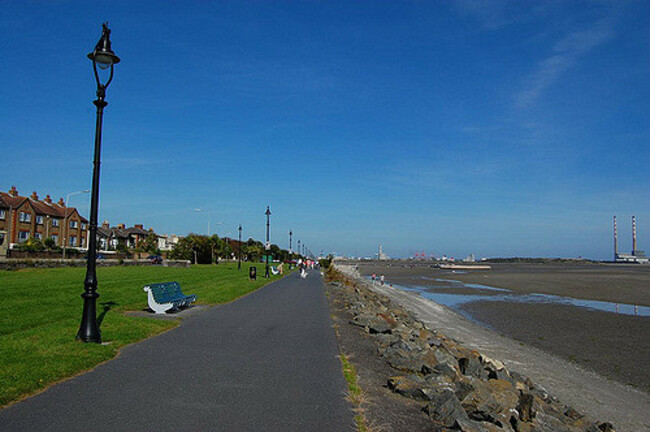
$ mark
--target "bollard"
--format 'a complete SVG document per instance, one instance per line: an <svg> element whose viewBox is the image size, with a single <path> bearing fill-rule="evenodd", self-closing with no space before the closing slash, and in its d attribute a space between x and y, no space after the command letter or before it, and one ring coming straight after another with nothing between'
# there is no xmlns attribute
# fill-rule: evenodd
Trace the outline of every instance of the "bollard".
<svg viewBox="0 0 650 432"><path fill-rule="evenodd" d="M256 268L255 266L251 266L249 269L249 279L252 280L256 280Z"/></svg>

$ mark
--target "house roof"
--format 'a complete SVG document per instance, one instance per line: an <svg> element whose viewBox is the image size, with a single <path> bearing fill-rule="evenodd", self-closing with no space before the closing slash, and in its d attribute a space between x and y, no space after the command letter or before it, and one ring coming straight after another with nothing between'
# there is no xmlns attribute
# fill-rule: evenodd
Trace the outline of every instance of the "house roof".
<svg viewBox="0 0 650 432"><path fill-rule="evenodd" d="M16 209L23 205L27 200L37 215L42 215L60 218L67 218L76 212L79 216L82 222L88 223L87 219L80 215L77 209L73 207L66 207L61 205L40 200L36 200L31 198L19 196L14 196L8 193L0 191L0 207L5 206L4 208Z"/></svg>
<svg viewBox="0 0 650 432"><path fill-rule="evenodd" d="M97 229L97 234L102 237L110 237L112 232L112 229L99 226Z"/></svg>
<svg viewBox="0 0 650 432"><path fill-rule="evenodd" d="M9 194L4 192L0 192L0 197L9 207L10 208L14 209L20 207L27 198L18 196L13 196Z"/></svg>
<svg viewBox="0 0 650 432"><path fill-rule="evenodd" d="M112 227L108 228L104 227L98 227L98 235L109 238L111 237L118 238L128 238L132 235L148 235L154 232L137 227L125 228Z"/></svg>
<svg viewBox="0 0 650 432"><path fill-rule="evenodd" d="M151 233L149 231L138 227L130 227L132 228L127 228L126 230L129 234L133 234L148 235Z"/></svg>

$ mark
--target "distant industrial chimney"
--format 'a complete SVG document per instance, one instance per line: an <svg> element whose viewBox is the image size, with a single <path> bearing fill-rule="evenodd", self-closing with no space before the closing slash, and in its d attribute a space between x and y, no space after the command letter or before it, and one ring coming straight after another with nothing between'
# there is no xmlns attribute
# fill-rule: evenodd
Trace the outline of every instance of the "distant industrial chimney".
<svg viewBox="0 0 650 432"><path fill-rule="evenodd" d="M636 255L637 249L637 240L636 225L636 221L635 216L632 216L632 236L633 234L632 243L632 255Z"/></svg>
<svg viewBox="0 0 650 432"><path fill-rule="evenodd" d="M613 216L613 222L614 242L614 259L615 261L618 254L617 239L617 221L616 216Z"/></svg>

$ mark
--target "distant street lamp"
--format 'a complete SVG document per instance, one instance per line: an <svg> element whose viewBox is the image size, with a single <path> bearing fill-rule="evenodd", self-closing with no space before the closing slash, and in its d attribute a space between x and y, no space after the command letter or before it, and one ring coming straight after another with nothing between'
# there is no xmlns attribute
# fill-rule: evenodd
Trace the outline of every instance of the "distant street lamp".
<svg viewBox="0 0 650 432"><path fill-rule="evenodd" d="M300 258L301 255L301 242L302 241L298 240L298 254Z"/></svg>
<svg viewBox="0 0 650 432"><path fill-rule="evenodd" d="M270 246L269 231L270 221L270 217L271 213L269 208L268 205L265 214L267 219L266 226L266 260L265 277L268 278L270 277L269 268L269 262Z"/></svg>
<svg viewBox="0 0 650 432"><path fill-rule="evenodd" d="M96 263L96 255L98 219L99 186L101 157L101 139L103 115L103 110L107 105L105 98L105 92L112 80L114 65L121 61L111 48L109 25L105 22L102 26L102 36L92 52L88 54L88 58L92 61L94 74L97 86L97 99L93 102L97 109L93 170L90 216L90 224L88 244L87 269L84 285L86 291L81 295L84 300L83 314L77 338L85 342L101 343L101 336L96 317L96 300L99 296L97 292ZM103 70L110 68L110 74L106 83L101 83L97 67Z"/></svg>
<svg viewBox="0 0 650 432"><path fill-rule="evenodd" d="M63 232L62 241L63 245L62 258L65 259L66 255L66 246L68 230L67 224L68 212L68 204L70 196L73 196L79 194L86 193L90 193L90 190L80 190L82 191L77 191L70 193L66 195L64 214L63 225Z"/></svg>
<svg viewBox="0 0 650 432"><path fill-rule="evenodd" d="M291 230L289 232L289 269L291 269L293 268L292 263L293 265L292 253L293 255L292 246L292 236L293 234Z"/></svg>
<svg viewBox="0 0 650 432"><path fill-rule="evenodd" d="M238 270L241 270L241 242L242 228L241 223L238 228L239 237L238 246Z"/></svg>

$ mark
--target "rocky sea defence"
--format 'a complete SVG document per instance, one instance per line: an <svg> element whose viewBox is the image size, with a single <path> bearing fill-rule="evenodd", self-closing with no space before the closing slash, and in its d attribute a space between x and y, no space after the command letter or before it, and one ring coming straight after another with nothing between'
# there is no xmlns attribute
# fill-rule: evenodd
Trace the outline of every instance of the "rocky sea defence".
<svg viewBox="0 0 650 432"><path fill-rule="evenodd" d="M368 287L369 282L347 276L335 270L330 270L328 276L332 287L342 299L352 318L349 323L362 329L374 340L377 352L389 365L395 374L386 377L386 387L396 394L421 402L424 413L429 417L434 430L476 432L480 431L547 432L598 432L615 431L613 425L607 422L596 422L585 417L571 407L562 403L529 378L509 369L499 360L490 358L475 350L469 349L433 329L429 329L411 313Z"/></svg>

